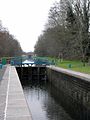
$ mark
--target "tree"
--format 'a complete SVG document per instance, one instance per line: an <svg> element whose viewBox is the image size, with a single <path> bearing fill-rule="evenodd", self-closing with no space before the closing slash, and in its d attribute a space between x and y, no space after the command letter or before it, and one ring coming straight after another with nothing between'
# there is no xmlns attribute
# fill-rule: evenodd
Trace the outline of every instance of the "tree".
<svg viewBox="0 0 90 120"><path fill-rule="evenodd" d="M0 26L0 57L9 56L9 57L12 56L17 56L22 54L22 50L20 45L18 41L14 38L14 36L9 33L10 32L6 30L8 29L3 28L1 24Z"/></svg>
<svg viewBox="0 0 90 120"><path fill-rule="evenodd" d="M87 53L88 51L90 46L89 31L90 16L89 13L90 15L89 9L90 11L90 1L88 0L77 0L76 2L72 2L75 4L73 4L75 13L76 15L77 20L77 24L78 38L78 42L80 49L82 58L83 64L85 67L85 62L88 56L89 57L88 55L87 57Z"/></svg>
<svg viewBox="0 0 90 120"><path fill-rule="evenodd" d="M54 4L51 8L49 12L49 16L48 20L47 27L41 37L36 44L35 50L37 47L38 51L38 52L42 53L43 51L44 55L48 55L52 56L52 55L57 57L58 55L62 54L65 59L80 59L83 61L83 65L85 65L85 61L87 60L90 55L90 34L89 30L90 16L90 0L60 0L60 2Z"/></svg>

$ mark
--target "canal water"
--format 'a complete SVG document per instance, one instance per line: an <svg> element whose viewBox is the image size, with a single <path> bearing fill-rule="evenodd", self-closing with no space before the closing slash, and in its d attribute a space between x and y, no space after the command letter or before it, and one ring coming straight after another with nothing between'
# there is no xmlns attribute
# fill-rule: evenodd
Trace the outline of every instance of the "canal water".
<svg viewBox="0 0 90 120"><path fill-rule="evenodd" d="M60 101L62 100L60 99L64 100L63 99L61 95L60 96L56 93L58 93L58 89L57 91L56 88L54 88L49 82L43 81L43 82L36 80L38 81L33 81L33 80L27 85L23 85L24 93L29 107L32 115L33 120L73 120L64 109L62 106L62 105Z"/></svg>

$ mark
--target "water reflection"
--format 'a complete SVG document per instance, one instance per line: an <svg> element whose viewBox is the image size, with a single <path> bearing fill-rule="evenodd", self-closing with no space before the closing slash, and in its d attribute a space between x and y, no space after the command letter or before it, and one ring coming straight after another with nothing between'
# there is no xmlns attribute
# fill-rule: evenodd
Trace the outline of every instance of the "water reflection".
<svg viewBox="0 0 90 120"><path fill-rule="evenodd" d="M60 101L57 99L59 96L56 97L58 91L54 88L52 90L52 86L48 83L47 83L44 81L39 83L39 81L33 81L35 82L31 82L29 85L25 86L24 87L24 92L29 106L31 111L33 120L72 120L68 114L66 113L61 105Z"/></svg>

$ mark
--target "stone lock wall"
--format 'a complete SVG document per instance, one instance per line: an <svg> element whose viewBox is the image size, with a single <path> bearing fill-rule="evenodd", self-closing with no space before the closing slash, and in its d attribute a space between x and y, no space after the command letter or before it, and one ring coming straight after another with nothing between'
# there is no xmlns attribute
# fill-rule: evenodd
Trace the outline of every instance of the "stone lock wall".
<svg viewBox="0 0 90 120"><path fill-rule="evenodd" d="M65 70L63 73L63 69L59 71L59 69L55 69L51 67L48 67L47 69L47 73L48 79L51 83L53 85L57 88L60 93L64 93L62 95L65 107L66 107L68 111L69 108L69 113L71 113L73 117L74 115L76 119L81 120L90 120L90 84L89 80L85 80L84 81L83 76L78 77L78 75L76 78L76 74L74 77L74 75L69 73L70 71L65 73Z"/></svg>

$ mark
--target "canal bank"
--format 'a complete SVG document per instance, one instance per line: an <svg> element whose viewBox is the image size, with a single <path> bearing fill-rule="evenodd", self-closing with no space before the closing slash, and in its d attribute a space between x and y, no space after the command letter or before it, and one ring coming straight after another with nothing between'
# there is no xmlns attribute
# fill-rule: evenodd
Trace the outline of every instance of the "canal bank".
<svg viewBox="0 0 90 120"><path fill-rule="evenodd" d="M70 113L73 118L74 115L75 119L82 120L90 120L90 75L77 72L76 72L53 66L49 66L48 68L47 66L47 73L48 79L52 85L58 89L58 92L59 90L61 95L62 93L63 97L62 104L66 110Z"/></svg>
<svg viewBox="0 0 90 120"><path fill-rule="evenodd" d="M0 108L3 108L1 109L0 110L0 120L32 120L31 114L26 101L24 95L23 91L18 75L14 66L7 65L6 70L3 76L0 87Z"/></svg>
<svg viewBox="0 0 90 120"><path fill-rule="evenodd" d="M4 120L4 116L5 104L6 99L7 85L7 79L4 79L3 75L4 75L6 68L6 66L4 66L3 69L0 69L0 120Z"/></svg>

